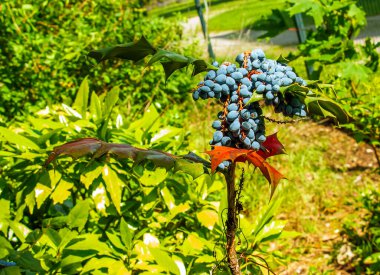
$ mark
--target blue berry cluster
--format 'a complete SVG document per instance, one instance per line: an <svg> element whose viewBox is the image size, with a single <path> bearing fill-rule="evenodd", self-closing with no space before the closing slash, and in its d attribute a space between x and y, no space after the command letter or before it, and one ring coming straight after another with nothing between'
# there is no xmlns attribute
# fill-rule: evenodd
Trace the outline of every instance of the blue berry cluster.
<svg viewBox="0 0 380 275"><path fill-rule="evenodd" d="M209 71L202 82L201 81L193 92L193 100L215 98L219 99L223 104L223 110L218 114L217 119L212 123L212 127L216 130L210 143L212 145L256 150L263 149L262 143L266 141L265 130L265 126L262 114L262 110L258 102L253 102L248 104L251 98L254 94L263 96L263 99L267 105L275 105L275 112L281 112L285 115L290 116L296 115L301 117L306 116L305 105L296 97L294 97L290 94L284 97L280 90L281 87L288 86L294 83L304 86L308 84L293 72L292 68L283 63L272 60L266 58L264 53L260 48L249 52L240 53L236 58L239 68L234 64L226 62L220 65L214 61L214 65L219 69ZM230 163L228 160L219 165L220 170L228 167Z"/></svg>

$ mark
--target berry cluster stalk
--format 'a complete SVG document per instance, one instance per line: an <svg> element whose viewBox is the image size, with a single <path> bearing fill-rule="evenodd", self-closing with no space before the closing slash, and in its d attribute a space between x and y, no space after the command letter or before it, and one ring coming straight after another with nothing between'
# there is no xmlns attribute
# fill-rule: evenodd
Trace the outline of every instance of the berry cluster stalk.
<svg viewBox="0 0 380 275"><path fill-rule="evenodd" d="M227 253L227 257L228 265L233 275L240 275L241 273L237 255L236 250L235 242L236 230L238 226L236 196L237 193L235 187L235 167L236 167L235 163L232 163L229 168L227 172L224 174L226 179L227 187L228 211L226 224L227 228L226 237L227 235L227 248L226 246Z"/></svg>

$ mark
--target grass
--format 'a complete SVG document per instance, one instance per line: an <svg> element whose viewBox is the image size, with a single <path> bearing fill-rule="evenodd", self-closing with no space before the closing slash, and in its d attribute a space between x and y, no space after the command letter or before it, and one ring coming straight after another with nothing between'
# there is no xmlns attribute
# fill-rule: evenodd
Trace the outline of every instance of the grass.
<svg viewBox="0 0 380 275"><path fill-rule="evenodd" d="M210 2L208 18L209 16L208 27L210 32L217 32L231 30L237 30L254 27L263 17L268 16L272 13L272 9L282 9L285 5L285 0L269 0L264 2L262 1L251 0L229 1L222 0L216 1L216 0ZM161 16L168 17L177 16L178 11L186 18L197 16L193 1L188 1L190 2L178 3L158 8L152 10L148 13L153 16Z"/></svg>
<svg viewBox="0 0 380 275"><path fill-rule="evenodd" d="M270 158L269 162L288 178L280 183L276 195L283 198L282 206L276 219L287 220L286 230L300 232L298 237L278 240L270 244L271 249L282 255L288 263L286 266L278 266L273 270L277 273L294 274L298 273L307 274L334 274L340 268L345 268L334 264L334 253L344 239L340 234L344 220L362 216L362 211L359 206L359 198L369 190L380 188L380 176L372 169L377 166L375 158L366 144L358 144L351 138L334 127L322 125L309 121L292 124L279 125L267 122L267 134L278 132L279 139L285 146L287 154ZM209 149L208 142L214 131L210 126L220 108L215 102L209 100L192 103L191 110L187 121L192 122L185 125L191 134L189 148L199 153ZM253 218L261 208L268 203L269 195L269 188L265 179L253 167L243 163L240 168L244 167L246 177L243 193L243 199L244 214ZM292 48L272 48L265 49L267 54L270 58L275 58L281 54L286 55ZM248 43L228 52L225 60L234 60L235 54L249 47ZM296 68L299 75L306 75L303 63L298 61L290 64ZM265 114L272 113L271 108L266 108Z"/></svg>
<svg viewBox="0 0 380 275"><path fill-rule="evenodd" d="M334 245L343 239L339 234L342 229L342 222L350 213L359 216L360 211L356 210L358 198L369 189L379 187L380 177L374 173L369 166L363 169L352 166L351 171L347 167L347 159L355 158L355 151L348 149L356 146L365 153L368 148L363 144L358 146L353 139L331 126L322 126L312 122L308 121L289 125L279 125L267 122L267 133L278 132L279 138L286 148L287 154L274 157L269 161L273 166L286 176L287 180L282 181L276 193L278 197L283 197L283 203L276 219L287 220L286 230L299 232L300 236L296 238L281 239L272 243L271 247L286 258L289 264L285 267L277 266L276 274L287 269L290 274L295 274L297 268L301 267L310 270L316 270L318 274L338 268L331 263L333 259ZM197 102L188 120L194 123L186 125L191 133L191 141L190 148L196 148L199 153L208 150L208 142L213 132L210 125L219 109L218 105L208 102ZM265 179L253 167L241 163L240 168L245 167L245 185L243 191L244 214L253 218L261 208L268 203L269 195L269 187ZM365 156L375 164L374 155L369 153Z"/></svg>

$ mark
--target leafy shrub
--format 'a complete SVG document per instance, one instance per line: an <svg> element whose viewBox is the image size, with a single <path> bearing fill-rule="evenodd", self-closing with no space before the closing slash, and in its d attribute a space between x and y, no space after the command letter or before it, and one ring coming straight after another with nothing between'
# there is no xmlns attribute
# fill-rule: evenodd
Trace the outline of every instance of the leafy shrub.
<svg viewBox="0 0 380 275"><path fill-rule="evenodd" d="M204 174L202 166L184 166L179 170L186 171L195 177L181 173L173 173L162 168L152 171L152 162L143 162L137 165L128 160L115 160L106 156L100 158L71 160L67 158L61 158L54 165L55 169L47 170L43 167L48 152L53 147L74 139L91 136L117 143L125 143L143 148L159 149L178 154L184 153L187 135L181 129L167 125L152 104L140 120L128 121L118 111L117 99L120 91L116 88L105 94L98 96L94 92L90 95L86 79L82 84L75 101L71 107L64 104L39 111L22 122L14 123L8 128L2 127L0 133L0 163L2 168L0 176L0 226L0 260L13 261L17 266L5 267L5 271L35 273L58 272L69 274L92 274L95 270L101 274L120 273L131 274L132 270L145 274L164 272L176 274L185 269L188 273L205 274L212 269L217 260L222 260L224 256L223 229L226 218L226 189L221 179ZM255 220L242 216L240 220L246 238L239 246L246 247L245 270L257 272L260 268L256 262L266 265L259 255L269 255L267 243L281 236L285 221L274 221L273 216L281 201L275 198L268 207L259 212ZM219 269L224 268L221 262ZM269 260L277 258L273 255Z"/></svg>
<svg viewBox="0 0 380 275"><path fill-rule="evenodd" d="M316 30L309 30L306 42L298 46L299 50L295 54L291 54L288 58L304 60L308 68L314 68L310 79L319 79L326 83L333 84L335 88L330 90L330 96L335 96L337 100L352 112L355 121L344 126L351 135L355 137L357 141L364 141L378 147L380 138L380 113L377 107L380 101L380 97L376 89L376 84L379 80L378 74L379 56L377 51L380 43L375 44L368 38L364 45L356 45L353 40L359 33L366 23L365 13L355 2L347 0L343 1L330 0L326 1L317 1L309 0L300 2L292 0L288 10L290 14L303 13L313 18Z"/></svg>
<svg viewBox="0 0 380 275"><path fill-rule="evenodd" d="M68 106L74 98L76 89L80 84L79 80L89 74L91 87L99 93L106 92L112 86L120 85L122 93L120 95L122 102L126 105L125 112L132 113L154 98L160 102L163 109L168 103L179 102L186 97L184 92L190 89L190 80L186 77L179 77L164 86L164 73L154 67L147 67L143 73L139 70L135 70L132 62L116 63L112 69L96 65L85 57L86 53L96 45L122 44L144 34L154 44L164 48L173 49L181 49L182 29L180 23L157 18L147 18L143 9L139 6L138 1L69 1L39 1L6 1L0 5L0 25L0 77L0 114L10 118L19 118L23 113L44 108L47 103L51 104L64 101ZM185 48L184 52L193 52L195 48L190 45Z"/></svg>

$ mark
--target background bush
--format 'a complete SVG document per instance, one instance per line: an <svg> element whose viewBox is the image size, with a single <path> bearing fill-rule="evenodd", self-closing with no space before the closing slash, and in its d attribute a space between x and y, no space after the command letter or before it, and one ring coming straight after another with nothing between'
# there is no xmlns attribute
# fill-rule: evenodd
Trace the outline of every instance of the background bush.
<svg viewBox="0 0 380 275"><path fill-rule="evenodd" d="M187 96L186 91L190 90L190 80L186 77L176 77L165 85L163 71L150 66L144 70L134 70L134 65L129 62L120 62L113 66L96 65L93 61L86 58L86 54L89 50L132 41L144 34L155 46L179 51L190 55L194 53L195 47L190 45L182 50L182 28L179 21L167 20L160 18L147 18L144 10L139 6L138 1L109 0L81 1L69 0L48 1L42 0L31 1L11 0L0 4L0 25L0 74L0 114L8 118L19 117L26 112L43 108L48 104L63 102L70 104L81 81L88 73L91 87L99 94L117 85L121 86L121 102L125 104L124 112L131 113L145 105L158 97L163 109L169 102L178 102Z"/></svg>

